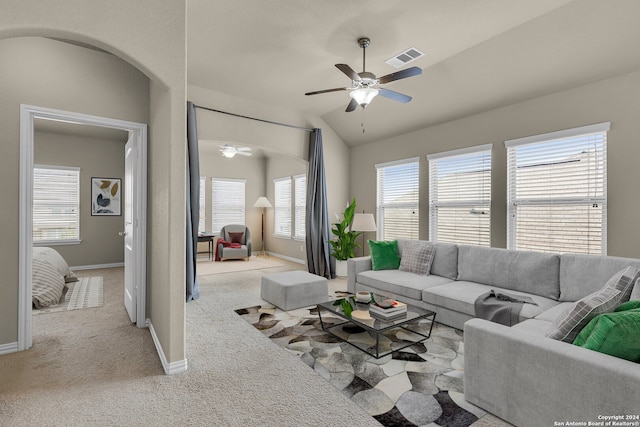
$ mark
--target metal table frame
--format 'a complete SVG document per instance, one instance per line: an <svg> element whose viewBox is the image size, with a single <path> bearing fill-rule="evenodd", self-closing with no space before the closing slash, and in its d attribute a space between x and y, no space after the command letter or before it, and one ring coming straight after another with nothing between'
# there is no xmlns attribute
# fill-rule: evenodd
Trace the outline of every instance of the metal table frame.
<svg viewBox="0 0 640 427"><path fill-rule="evenodd" d="M322 330L355 347L377 359L424 341L430 337L435 321L436 313L428 310L414 307L408 305L407 317L393 320L383 320L379 318L375 318L374 327L347 316L341 310L340 305L333 306L334 300L326 303L317 304L318 315L321 323ZM406 345L380 353L380 334L396 328L400 328L419 336L423 338L413 342L409 342ZM370 333L375 334L375 353L368 350L372 347L368 347L363 344L350 342L332 331L345 325L352 325L357 326ZM409 328L410 324L431 318L431 323L427 334ZM332 325L326 325L322 318L322 311L328 312L346 320L343 322ZM357 308L362 308L362 304L356 303Z"/></svg>

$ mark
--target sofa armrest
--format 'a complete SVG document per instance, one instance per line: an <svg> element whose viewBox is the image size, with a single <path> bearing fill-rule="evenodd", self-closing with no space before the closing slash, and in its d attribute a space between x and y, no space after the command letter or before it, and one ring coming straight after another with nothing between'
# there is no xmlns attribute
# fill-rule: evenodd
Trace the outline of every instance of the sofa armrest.
<svg viewBox="0 0 640 427"><path fill-rule="evenodd" d="M347 291L353 294L357 291L355 287L357 274L364 271L370 270L372 269L371 258L370 256L361 257L351 258L347 260Z"/></svg>
<svg viewBox="0 0 640 427"><path fill-rule="evenodd" d="M638 415L638 388L640 384L640 364L617 358L538 335L532 334L480 319L473 319L466 322L464 328L464 361L465 375L464 384L465 398L470 402L518 426L541 426L569 420L589 422L603 421L597 416L615 415Z"/></svg>

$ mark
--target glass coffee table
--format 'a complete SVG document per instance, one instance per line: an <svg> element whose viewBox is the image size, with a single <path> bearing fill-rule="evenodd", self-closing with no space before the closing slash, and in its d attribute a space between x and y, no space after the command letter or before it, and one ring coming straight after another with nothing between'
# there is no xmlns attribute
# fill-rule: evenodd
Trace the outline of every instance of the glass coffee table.
<svg viewBox="0 0 640 427"><path fill-rule="evenodd" d="M391 320L383 320L369 314L369 304L357 303L353 297L346 299L351 303L352 313L345 314L342 304L343 299L322 303L317 305L319 319L323 330L374 357L379 358L421 342L429 338L435 321L435 312L407 304L407 312L405 316Z"/></svg>

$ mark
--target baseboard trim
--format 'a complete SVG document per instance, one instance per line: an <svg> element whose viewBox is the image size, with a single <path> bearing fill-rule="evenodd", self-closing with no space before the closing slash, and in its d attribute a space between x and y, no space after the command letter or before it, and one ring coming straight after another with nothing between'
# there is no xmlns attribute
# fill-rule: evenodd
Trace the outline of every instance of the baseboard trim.
<svg viewBox="0 0 640 427"><path fill-rule="evenodd" d="M89 270L96 269L111 268L124 267L124 262L118 262L120 263L116 263L100 264L95 265L73 266L68 267L72 270Z"/></svg>
<svg viewBox="0 0 640 427"><path fill-rule="evenodd" d="M1 344L0 347L0 355L6 354L13 353L18 351L18 342L12 342L14 343Z"/></svg>
<svg viewBox="0 0 640 427"><path fill-rule="evenodd" d="M187 360L185 359L178 361L169 363L166 357L151 321L148 318L146 322L148 324L151 335L155 346L162 364L165 374L170 375L187 371Z"/></svg>
<svg viewBox="0 0 640 427"><path fill-rule="evenodd" d="M307 261L299 259L279 254L267 251L267 254L274 257L280 258L296 263L305 265Z"/></svg>

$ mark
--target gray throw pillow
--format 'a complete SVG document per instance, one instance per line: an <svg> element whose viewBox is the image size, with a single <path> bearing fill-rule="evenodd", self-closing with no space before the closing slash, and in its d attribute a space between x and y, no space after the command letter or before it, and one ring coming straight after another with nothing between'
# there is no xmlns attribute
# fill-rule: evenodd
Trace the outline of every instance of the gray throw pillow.
<svg viewBox="0 0 640 427"><path fill-rule="evenodd" d="M603 288L583 298L567 308L557 317L546 334L547 337L571 343L589 321L599 314L613 312L616 307L629 300L634 284L640 276L640 270L631 266L617 273L607 282Z"/></svg>
<svg viewBox="0 0 640 427"><path fill-rule="evenodd" d="M429 275L434 257L435 253L435 247L429 243L421 241L406 241L403 245L402 255L399 270L410 272L420 275Z"/></svg>

